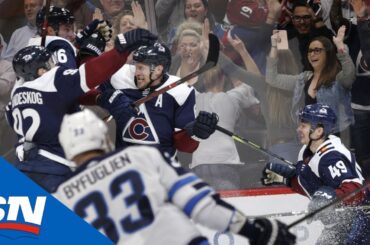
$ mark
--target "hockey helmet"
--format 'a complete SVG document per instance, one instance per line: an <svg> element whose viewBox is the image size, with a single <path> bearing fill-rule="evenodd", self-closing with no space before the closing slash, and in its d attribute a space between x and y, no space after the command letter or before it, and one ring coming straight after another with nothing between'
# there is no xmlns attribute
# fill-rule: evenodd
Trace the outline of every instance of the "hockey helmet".
<svg viewBox="0 0 370 245"><path fill-rule="evenodd" d="M299 120L303 122L307 122L311 124L312 129L316 129L318 127L323 127L325 135L332 133L336 125L336 120L337 120L336 116L334 112L328 105L318 103L316 104L306 105L302 111L300 111L299 116Z"/></svg>
<svg viewBox="0 0 370 245"><path fill-rule="evenodd" d="M47 49L41 46L36 45L32 46L29 46L22 49L16 53L14 57L12 62L14 71L16 72L17 76L22 77L26 81L30 81L35 79L39 77L38 72L39 69L42 68L49 70L51 69L51 64L50 59L52 55Z"/></svg>
<svg viewBox="0 0 370 245"><path fill-rule="evenodd" d="M73 24L75 19L71 12L67 9L54 6L50 6L50 8L47 20L49 26L53 27L54 30L57 31L59 30L59 25L62 24ZM42 29L45 17L45 7L41 8L43 9L40 9L36 17L36 25L38 33L41 34Z"/></svg>
<svg viewBox="0 0 370 245"><path fill-rule="evenodd" d="M143 63L156 66L159 65L163 65L165 73L169 70L171 63L171 54L169 48L163 44L157 42L150 46L142 46L137 49L133 54L133 60L137 62Z"/></svg>
<svg viewBox="0 0 370 245"><path fill-rule="evenodd" d="M83 109L85 110L69 115L65 115L62 122L60 131L58 136L61 144L63 148L67 159L72 160L76 156L82 153L93 150L102 150L106 153L114 149L108 138L108 129L105 123L99 118L89 109Z"/></svg>

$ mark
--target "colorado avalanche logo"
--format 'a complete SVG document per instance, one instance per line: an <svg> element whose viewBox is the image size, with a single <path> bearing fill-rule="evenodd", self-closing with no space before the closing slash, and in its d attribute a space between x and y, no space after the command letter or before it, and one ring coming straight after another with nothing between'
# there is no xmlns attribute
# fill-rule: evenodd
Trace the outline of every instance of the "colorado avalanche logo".
<svg viewBox="0 0 370 245"><path fill-rule="evenodd" d="M135 118L131 118L126 125L123 131L122 136L123 140L127 142L135 143L140 144L159 144L159 139L145 107L145 105L140 105L140 110L141 112L139 116Z"/></svg>
<svg viewBox="0 0 370 245"><path fill-rule="evenodd" d="M149 136L149 134L145 132L146 128L150 127L149 126L146 120L142 118L135 118L130 124L128 132L131 138L139 140L146 140Z"/></svg>

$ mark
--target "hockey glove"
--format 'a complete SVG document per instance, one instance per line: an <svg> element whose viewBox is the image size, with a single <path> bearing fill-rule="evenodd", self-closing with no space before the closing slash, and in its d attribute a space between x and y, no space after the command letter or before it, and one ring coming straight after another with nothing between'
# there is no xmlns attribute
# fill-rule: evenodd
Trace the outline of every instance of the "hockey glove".
<svg viewBox="0 0 370 245"><path fill-rule="evenodd" d="M271 162L267 164L266 165L263 171L262 184L266 185L279 184L284 184L289 186L290 184L290 179L296 175L296 169L294 166L283 163L277 163Z"/></svg>
<svg viewBox="0 0 370 245"><path fill-rule="evenodd" d="M278 245L288 245L295 244L296 236L289 232L286 225L276 220L270 220L262 218L260 219L256 219L253 221L247 221L242 228L239 233L240 234L249 238L250 245L265 245L269 244Z"/></svg>
<svg viewBox="0 0 370 245"><path fill-rule="evenodd" d="M98 31L102 36L106 42L109 41L112 36L112 26L107 21L103 21L96 19L94 19L91 23L86 26L83 30L76 35L76 40L77 44L81 46L85 39L86 39L92 35L95 31Z"/></svg>
<svg viewBox="0 0 370 245"><path fill-rule="evenodd" d="M129 31L124 34L118 34L115 41L115 47L118 51L122 53L127 51L131 52L144 45L151 45L155 43L158 37L147 30L139 28L133 30Z"/></svg>
<svg viewBox="0 0 370 245"><path fill-rule="evenodd" d="M200 111L199 114L195 120L195 121L189 123L185 128L186 131L189 136L194 136L201 139L206 139L212 134L215 132L217 123L218 123L218 117L216 113L212 113L212 114L205 111Z"/></svg>
<svg viewBox="0 0 370 245"><path fill-rule="evenodd" d="M296 173L299 180L301 186L303 186L306 191L312 196L316 190L317 190L322 186L322 182L318 176L313 172L308 164L306 164L302 161L298 161L296 165Z"/></svg>
<svg viewBox="0 0 370 245"><path fill-rule="evenodd" d="M108 89L101 93L97 99L97 104L107 110L108 110L111 115L116 119L120 118L121 117L134 117L138 115L138 113L132 105L133 101L128 97L121 91L119 90Z"/></svg>
<svg viewBox="0 0 370 245"><path fill-rule="evenodd" d="M86 55L95 57L100 55L105 51L106 43L106 42L102 36L99 32L95 32L89 37L88 37L82 41L82 44L80 45L79 52L80 55Z"/></svg>
<svg viewBox="0 0 370 245"><path fill-rule="evenodd" d="M308 206L308 210L310 213L317 210L326 205L330 203L335 200L336 194L335 190L331 187L327 186L322 186L314 193L310 202ZM337 222L337 217L336 219L337 214L335 212L335 205L334 205L330 207L315 215L312 220L319 220L325 225L329 225ZM311 220L307 222L310 224Z"/></svg>

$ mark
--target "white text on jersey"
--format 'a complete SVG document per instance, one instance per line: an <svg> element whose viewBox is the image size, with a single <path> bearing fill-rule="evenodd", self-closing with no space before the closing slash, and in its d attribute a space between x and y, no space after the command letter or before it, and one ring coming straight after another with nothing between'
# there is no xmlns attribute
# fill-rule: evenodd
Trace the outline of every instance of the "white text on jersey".
<svg viewBox="0 0 370 245"><path fill-rule="evenodd" d="M12 104L13 108L18 105L27 104L43 104L43 101L42 96L40 92L19 92L14 95L12 99Z"/></svg>
<svg viewBox="0 0 370 245"><path fill-rule="evenodd" d="M76 179L72 181L67 185L62 188L64 193L69 200L75 195L75 192L79 192L87 188L87 186L95 184L106 177L111 175L116 171L124 167L128 164L132 164L127 154L123 155L119 155L113 158L109 158L102 164L92 167L86 171Z"/></svg>

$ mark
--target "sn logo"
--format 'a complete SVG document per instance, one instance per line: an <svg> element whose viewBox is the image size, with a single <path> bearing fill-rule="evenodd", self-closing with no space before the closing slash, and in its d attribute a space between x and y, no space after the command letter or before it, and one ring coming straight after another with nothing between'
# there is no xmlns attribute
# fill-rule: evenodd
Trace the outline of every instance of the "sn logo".
<svg viewBox="0 0 370 245"><path fill-rule="evenodd" d="M4 197L0 196L0 229L9 230L13 230L29 232L34 234L39 235L41 225L45 206L46 200L46 196L37 196L35 204L33 209L28 196L9 196L7 201ZM23 215L24 222L23 222L22 218ZM23 223L25 222L28 224Z"/></svg>

